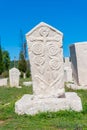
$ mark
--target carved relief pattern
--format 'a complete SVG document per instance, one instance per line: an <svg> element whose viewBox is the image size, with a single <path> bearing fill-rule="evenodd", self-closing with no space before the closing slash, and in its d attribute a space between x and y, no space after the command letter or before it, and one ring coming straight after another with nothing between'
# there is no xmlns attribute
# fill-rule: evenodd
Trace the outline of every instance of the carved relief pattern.
<svg viewBox="0 0 87 130"><path fill-rule="evenodd" d="M50 64L51 69L56 70L58 70L61 66L61 62L59 62L58 58L55 58L49 61L49 66Z"/></svg>
<svg viewBox="0 0 87 130"><path fill-rule="evenodd" d="M40 43L34 43L32 46L32 51L35 55L39 55L43 53L44 52L44 48L43 44L39 42Z"/></svg>
<svg viewBox="0 0 87 130"><path fill-rule="evenodd" d="M48 49L49 57L56 56L60 50L59 51L58 45L54 43L50 43L49 45L48 43Z"/></svg>
<svg viewBox="0 0 87 130"><path fill-rule="evenodd" d="M45 58L40 56L35 56L33 60L36 65L40 66L44 64L45 60Z"/></svg>
<svg viewBox="0 0 87 130"><path fill-rule="evenodd" d="M49 34L49 28L45 27L41 27L39 31L40 35L44 37L47 37Z"/></svg>
<svg viewBox="0 0 87 130"><path fill-rule="evenodd" d="M41 27L40 28L37 33L39 33L39 36L35 38L35 37L32 36L32 45L31 50L33 54L33 60L32 64L34 64L34 66L37 70L34 76L34 77L37 81L38 83L39 81L39 85L44 84L42 85L44 90L45 91L47 92L50 89L52 91L51 89L55 89L55 85L58 86L57 83L61 82L61 77L63 77L63 75L59 73L61 72L62 61L60 57L61 53L61 47L58 45L59 39L57 40L54 36L50 36L50 32L52 33L53 29L52 31L50 28L43 26ZM42 89L41 86L40 85L38 89L41 89L40 91L42 91Z"/></svg>

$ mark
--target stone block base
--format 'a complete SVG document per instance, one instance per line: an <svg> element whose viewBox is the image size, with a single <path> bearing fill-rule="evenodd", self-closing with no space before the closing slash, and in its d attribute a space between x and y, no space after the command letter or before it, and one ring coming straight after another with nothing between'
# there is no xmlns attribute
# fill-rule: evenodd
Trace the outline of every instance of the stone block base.
<svg viewBox="0 0 87 130"><path fill-rule="evenodd" d="M26 86L31 86L32 84L32 82L30 81L28 82L23 82L23 85Z"/></svg>
<svg viewBox="0 0 87 130"><path fill-rule="evenodd" d="M87 84L86 86L84 85L85 86L80 86L73 83L67 83L66 87L67 86L69 88L73 89L74 90L78 90L82 89L83 90L87 90Z"/></svg>
<svg viewBox="0 0 87 130"><path fill-rule="evenodd" d="M52 98L54 97L50 98L52 97L44 98L40 98L38 95L38 97L34 95L25 94L22 98L15 103L15 112L19 114L20 115L25 114L32 115L36 114L40 112L47 112L47 111L51 112L55 112L61 110L71 110L71 109L76 111L80 111L82 110L82 106L80 97L78 97L78 95L76 93L72 92L69 92L65 93L65 98Z"/></svg>

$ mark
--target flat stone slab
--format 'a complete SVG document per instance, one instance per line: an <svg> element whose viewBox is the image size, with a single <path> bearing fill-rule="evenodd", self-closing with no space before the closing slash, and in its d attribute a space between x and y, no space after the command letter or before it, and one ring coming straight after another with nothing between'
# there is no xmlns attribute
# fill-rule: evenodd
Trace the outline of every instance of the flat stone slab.
<svg viewBox="0 0 87 130"><path fill-rule="evenodd" d="M8 78L3 78L1 79L0 80L0 86L2 87L3 86L7 86L8 83L7 82Z"/></svg>
<svg viewBox="0 0 87 130"><path fill-rule="evenodd" d="M74 90L78 90L82 89L83 90L87 90L87 86L79 86L73 83L69 83L66 85L69 89L70 88Z"/></svg>
<svg viewBox="0 0 87 130"><path fill-rule="evenodd" d="M80 97L74 92L66 92L65 94L65 98L48 97L48 98L46 97L42 98L38 96L38 97L34 95L25 94L22 98L15 103L15 111L18 115L29 114L27 115L32 115L36 114L40 112L45 112L49 111L50 112L55 112L61 110L71 110L71 109L75 111L79 111L78 112L82 110L82 106Z"/></svg>
<svg viewBox="0 0 87 130"><path fill-rule="evenodd" d="M32 84L32 82L30 81L28 82L23 82L23 85L26 86L31 86Z"/></svg>

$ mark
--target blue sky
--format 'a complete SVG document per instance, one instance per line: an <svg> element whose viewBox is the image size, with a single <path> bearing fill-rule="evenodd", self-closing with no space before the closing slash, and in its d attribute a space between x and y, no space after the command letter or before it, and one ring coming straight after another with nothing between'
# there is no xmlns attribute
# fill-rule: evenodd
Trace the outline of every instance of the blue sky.
<svg viewBox="0 0 87 130"><path fill-rule="evenodd" d="M64 52L64 56L69 56L69 45L73 43L78 42L87 41L87 0L0 0L0 34L1 38L2 48L9 51L11 59L14 59L15 56L18 60L18 58L20 47L19 49L20 37L20 29L22 29L23 33L24 34L25 34L40 22L42 21L47 23L61 31L64 35L63 46Z"/></svg>

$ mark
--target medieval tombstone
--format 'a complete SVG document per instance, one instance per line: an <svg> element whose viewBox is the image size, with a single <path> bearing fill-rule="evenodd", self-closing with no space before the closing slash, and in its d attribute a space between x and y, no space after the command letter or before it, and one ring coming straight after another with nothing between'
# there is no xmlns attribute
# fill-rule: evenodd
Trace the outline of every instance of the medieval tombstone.
<svg viewBox="0 0 87 130"><path fill-rule="evenodd" d="M63 75L64 77L63 68L63 60L62 39L63 35L60 31L56 30L55 31L51 29L51 27L46 26L43 24L36 28L35 31L30 32L27 34L27 38L29 51L30 62L31 66L31 70L33 85L33 91L35 95L39 95L43 97L46 96L52 96L56 97L63 96L65 94L64 87L64 82ZM61 87L58 87L59 86Z"/></svg>
<svg viewBox="0 0 87 130"><path fill-rule="evenodd" d="M64 60L64 81L67 82L73 82L72 73L71 62L69 57L65 57Z"/></svg>
<svg viewBox="0 0 87 130"><path fill-rule="evenodd" d="M71 63L72 69L72 73L75 85L76 84L79 90L80 87L81 88L87 88L87 61L86 63L87 57L87 42L79 42L81 43L76 43L71 45L70 48Z"/></svg>
<svg viewBox="0 0 87 130"><path fill-rule="evenodd" d="M10 82L10 87L19 87L19 79L20 73L18 69L14 67L15 68L10 69L9 72L9 77L10 79L9 78Z"/></svg>
<svg viewBox="0 0 87 130"><path fill-rule="evenodd" d="M29 53L31 69L32 80L33 86L33 95L29 95L27 94L23 96L20 100L15 103L15 112L19 114L31 114L31 115L35 114L39 112L52 111L56 111L64 109L68 109L68 110L72 108L74 110L78 111L82 110L81 101L79 97L78 97L76 93L65 93L64 86L64 78L63 59L63 55L62 42L63 34L59 31L45 23L42 22L33 29L26 35Z"/></svg>
<svg viewBox="0 0 87 130"><path fill-rule="evenodd" d="M64 67L70 67L71 69L71 64L70 57L64 57Z"/></svg>
<svg viewBox="0 0 87 130"><path fill-rule="evenodd" d="M0 86L2 87L3 86L7 86L8 84L8 78L0 78Z"/></svg>

